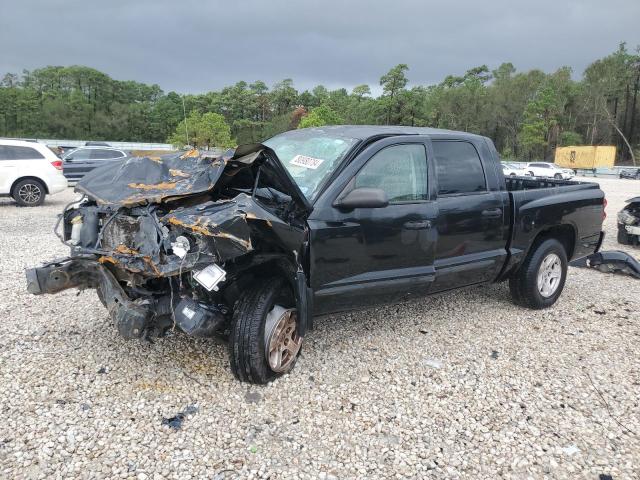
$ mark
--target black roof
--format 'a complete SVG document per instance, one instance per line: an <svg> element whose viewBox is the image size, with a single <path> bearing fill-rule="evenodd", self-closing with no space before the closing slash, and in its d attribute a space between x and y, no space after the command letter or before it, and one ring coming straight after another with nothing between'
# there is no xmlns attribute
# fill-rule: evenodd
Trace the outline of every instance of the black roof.
<svg viewBox="0 0 640 480"><path fill-rule="evenodd" d="M479 138L481 136L465 132L455 131L425 127L397 126L361 125L340 125L338 126L327 126L302 129L304 131L310 131L315 130L321 133L329 134L363 140L382 135L386 136L393 135L426 135L445 138L447 137L466 138Z"/></svg>

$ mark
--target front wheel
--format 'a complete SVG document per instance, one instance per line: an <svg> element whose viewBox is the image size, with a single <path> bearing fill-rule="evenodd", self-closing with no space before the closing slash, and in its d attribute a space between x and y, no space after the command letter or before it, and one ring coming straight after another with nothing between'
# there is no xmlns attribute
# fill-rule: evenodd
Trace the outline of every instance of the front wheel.
<svg viewBox="0 0 640 480"><path fill-rule="evenodd" d="M284 280L271 278L259 280L247 288L235 306L229 344L229 353L231 370L236 378L241 381L258 384L264 384L290 371L293 367L300 352L303 338L298 335L296 310L292 306L294 300L290 289Z"/></svg>
<svg viewBox="0 0 640 480"><path fill-rule="evenodd" d="M32 179L25 179L17 183L13 189L12 195L17 204L24 207L33 207L43 205L46 193L44 184L38 180Z"/></svg>
<svg viewBox="0 0 640 480"><path fill-rule="evenodd" d="M558 240L550 238L536 243L519 269L509 280L509 285L512 297L516 303L534 309L541 309L550 307L555 303L561 294L566 280L567 270L567 257L564 247Z"/></svg>
<svg viewBox="0 0 640 480"><path fill-rule="evenodd" d="M560 173L554 175L554 177L555 179L560 180L563 178L562 175L563 174L558 174Z"/></svg>

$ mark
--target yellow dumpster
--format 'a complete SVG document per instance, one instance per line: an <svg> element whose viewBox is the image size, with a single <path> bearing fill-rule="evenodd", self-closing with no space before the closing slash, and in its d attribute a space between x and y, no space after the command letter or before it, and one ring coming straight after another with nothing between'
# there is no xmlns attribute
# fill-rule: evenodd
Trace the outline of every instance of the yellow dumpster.
<svg viewBox="0 0 640 480"><path fill-rule="evenodd" d="M580 169L585 169L608 168L613 167L616 155L616 146L568 146L566 147L557 147L555 153L555 164L563 168Z"/></svg>

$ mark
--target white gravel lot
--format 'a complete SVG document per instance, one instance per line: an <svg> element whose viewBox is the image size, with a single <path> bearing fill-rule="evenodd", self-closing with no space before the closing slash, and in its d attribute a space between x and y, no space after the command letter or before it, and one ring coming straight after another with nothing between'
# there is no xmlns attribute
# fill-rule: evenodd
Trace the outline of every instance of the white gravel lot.
<svg viewBox="0 0 640 480"><path fill-rule="evenodd" d="M530 311L512 305L506 284L486 286L362 312L329 316L316 321L317 328L306 337L302 357L292 373L263 388L236 383L227 365L226 345L175 334L150 345L121 339L93 292L68 291L54 296L35 297L26 293L23 268L67 253L51 231L56 215L74 194L70 191L50 197L42 208L19 209L9 200L0 200L0 478L427 478L600 478L639 478L640 466L640 281L627 277L571 268L563 296L551 310ZM617 249L615 215L627 197L640 194L640 181L598 179L609 199L606 249ZM180 430L164 425L162 421L188 409Z"/></svg>

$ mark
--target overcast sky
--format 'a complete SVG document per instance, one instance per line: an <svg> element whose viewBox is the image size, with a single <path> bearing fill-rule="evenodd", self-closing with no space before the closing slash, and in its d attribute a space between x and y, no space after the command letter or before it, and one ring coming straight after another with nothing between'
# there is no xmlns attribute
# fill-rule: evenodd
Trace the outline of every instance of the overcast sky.
<svg viewBox="0 0 640 480"><path fill-rule="evenodd" d="M408 63L410 84L430 84L440 82L447 74L461 74L471 67L486 64L491 68L510 60L519 71L538 67L548 72L569 64L578 78L589 63L615 50L619 42L626 40L633 51L640 42L640 0L593 0L573 1L463 0L434 2L415 0L371 1L327 0L215 0L98 0L0 0L0 75L50 65L86 65L100 70L117 79L159 84L166 91L197 93L220 88L240 80L262 80L269 84L291 77L300 90L322 84L330 88L351 87L360 84L378 85L380 76L398 63Z"/></svg>

